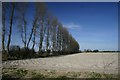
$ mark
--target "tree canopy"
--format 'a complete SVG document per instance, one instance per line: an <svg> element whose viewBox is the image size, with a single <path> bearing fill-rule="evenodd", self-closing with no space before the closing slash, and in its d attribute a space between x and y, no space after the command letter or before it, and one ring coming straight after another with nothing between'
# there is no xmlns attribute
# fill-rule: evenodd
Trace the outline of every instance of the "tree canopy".
<svg viewBox="0 0 120 80"><path fill-rule="evenodd" d="M33 16L31 20L25 15L30 15L28 14L32 12L31 11L30 6L29 8L30 3L18 3L12 2L8 3L4 2L2 6L3 10L2 8L2 22L3 26L2 27L2 52L7 51L8 54L10 54L11 46L12 46L12 50L18 48L19 48L17 44L17 46L13 46L11 44L11 40L13 41L14 39L10 36L14 36L13 33L14 30L17 29L19 33L16 33L16 35L20 35L21 40L24 46L25 52L25 54L30 54L29 52L27 53L27 50L30 49L34 50L35 52L35 47L36 45L39 49L38 52L39 54L44 53L51 54L49 53L56 54L66 54L79 52L79 45L78 43L69 32L66 27L63 26L61 22L59 22L59 19L52 14L47 8L45 3L41 2L37 3L34 3L34 5L35 9L33 10L34 14L31 16ZM19 49L22 50L23 50L23 48ZM32 46L30 44L31 42Z"/></svg>

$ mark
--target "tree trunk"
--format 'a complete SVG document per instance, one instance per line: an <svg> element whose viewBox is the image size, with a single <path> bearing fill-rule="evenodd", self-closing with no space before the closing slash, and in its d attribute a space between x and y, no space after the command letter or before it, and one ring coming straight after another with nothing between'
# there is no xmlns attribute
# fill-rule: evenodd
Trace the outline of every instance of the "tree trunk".
<svg viewBox="0 0 120 80"><path fill-rule="evenodd" d="M25 30L24 35L25 39L24 46L26 49L26 40L27 42L26 37L26 21L24 19L24 32Z"/></svg>
<svg viewBox="0 0 120 80"><path fill-rule="evenodd" d="M33 42L32 49L34 50L35 43L35 39L36 33L34 30Z"/></svg>
<svg viewBox="0 0 120 80"><path fill-rule="evenodd" d="M4 5L3 9L2 13L3 11L2 16L3 14L2 19L2 26L3 24L2 29L2 50L4 53L5 49L5 43L4 45L5 39L5 7Z"/></svg>
<svg viewBox="0 0 120 80"><path fill-rule="evenodd" d="M7 50L9 54L9 48L11 40L12 29L13 21L14 12L14 8L15 6L13 2L12 5L12 13L10 17L10 28L8 37Z"/></svg>
<svg viewBox="0 0 120 80"><path fill-rule="evenodd" d="M39 48L39 52L43 51L42 50L43 37L43 22L41 22L40 35L40 39ZM43 21L43 20L42 19L42 21Z"/></svg>
<svg viewBox="0 0 120 80"><path fill-rule="evenodd" d="M48 26L47 34L46 45L46 50L48 50L49 44L49 28Z"/></svg>
<svg viewBox="0 0 120 80"><path fill-rule="evenodd" d="M35 18L35 20L33 24L33 26L31 30L30 36L27 43L27 49L28 47L32 37L32 35L34 31L35 25L36 27L36 23L38 19L39 18Z"/></svg>

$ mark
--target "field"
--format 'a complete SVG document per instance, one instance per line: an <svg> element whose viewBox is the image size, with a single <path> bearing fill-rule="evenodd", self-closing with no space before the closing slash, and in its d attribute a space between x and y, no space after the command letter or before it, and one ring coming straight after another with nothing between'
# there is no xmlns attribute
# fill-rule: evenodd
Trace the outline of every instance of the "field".
<svg viewBox="0 0 120 80"><path fill-rule="evenodd" d="M23 77L29 77L33 76L32 72L33 73L40 75L41 73L45 77L47 76L51 78L52 77L70 77L84 78L93 77L91 78L98 77L105 77L103 78L110 77L117 77L118 71L118 53L77 53L79 54L66 55L55 57L40 58L32 59L23 60L5 61L3 63L3 76L6 76L6 74L10 76L12 74L18 71L19 72L27 72L26 75L22 76ZM14 76L13 74L12 78ZM17 76L19 77L18 74ZM16 77L16 74L15 75Z"/></svg>

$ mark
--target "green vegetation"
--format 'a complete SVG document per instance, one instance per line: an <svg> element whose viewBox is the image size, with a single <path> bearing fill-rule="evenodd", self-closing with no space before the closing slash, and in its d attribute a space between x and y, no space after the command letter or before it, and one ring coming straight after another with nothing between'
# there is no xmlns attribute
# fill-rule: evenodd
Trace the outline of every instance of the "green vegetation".
<svg viewBox="0 0 120 80"><path fill-rule="evenodd" d="M3 73L2 77L5 78L23 78L28 72L28 70L22 69L3 69L3 71L2 75Z"/></svg>
<svg viewBox="0 0 120 80"><path fill-rule="evenodd" d="M13 73L17 75L16 76L20 77L24 77L26 75L28 71L23 69L19 69L15 71L17 72Z"/></svg>
<svg viewBox="0 0 120 80"><path fill-rule="evenodd" d="M88 77L93 78L101 78L102 76L102 75L98 73L93 72L89 74L87 74Z"/></svg>
<svg viewBox="0 0 120 80"><path fill-rule="evenodd" d="M50 71L47 70L33 71L28 70L30 71L22 69L3 69L3 78L27 78L36 79L45 78L45 79L49 78L53 78L53 80L55 79L59 79L62 80L60 79L75 78L105 78L112 79L110 78L115 78L119 77L115 74L103 74L92 72L64 72Z"/></svg>

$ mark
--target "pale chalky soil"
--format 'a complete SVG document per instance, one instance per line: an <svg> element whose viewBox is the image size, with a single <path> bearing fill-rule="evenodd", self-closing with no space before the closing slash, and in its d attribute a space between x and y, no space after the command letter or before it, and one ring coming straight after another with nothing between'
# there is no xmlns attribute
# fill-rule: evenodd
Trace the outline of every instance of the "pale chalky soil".
<svg viewBox="0 0 120 80"><path fill-rule="evenodd" d="M3 67L6 68L12 67L23 68L33 70L35 69L36 70L46 69L49 70L66 71L83 72L93 72L104 73L108 73L117 74L118 72L118 53L81 53L77 54L67 55L65 56L55 57L39 58L35 59L19 60L9 61L3 62Z"/></svg>

